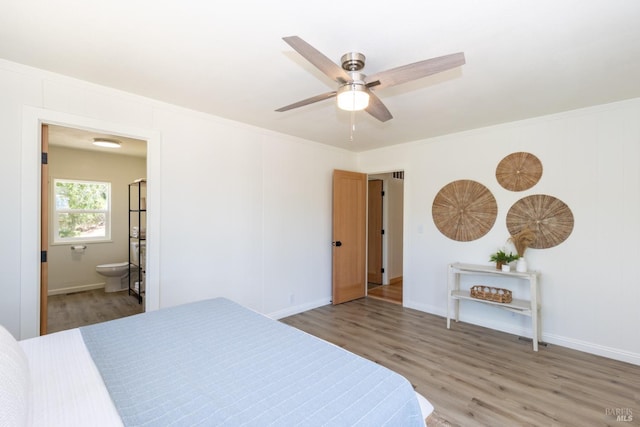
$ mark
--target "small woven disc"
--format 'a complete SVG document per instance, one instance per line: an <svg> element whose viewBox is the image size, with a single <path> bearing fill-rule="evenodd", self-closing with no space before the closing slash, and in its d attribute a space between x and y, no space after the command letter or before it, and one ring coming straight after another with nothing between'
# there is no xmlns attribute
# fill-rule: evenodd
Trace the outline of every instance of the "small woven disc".
<svg viewBox="0 0 640 427"><path fill-rule="evenodd" d="M432 210L432 216L435 224L439 231L450 239L458 241L472 241L484 236L494 225L497 215L497 204L493 194L483 185L473 180L458 180L448 184L440 190L433 201Z"/></svg>
<svg viewBox="0 0 640 427"><path fill-rule="evenodd" d="M507 214L506 221L507 228L512 237L527 227L536 233L536 239L529 247L539 249L551 248L558 245L568 238L574 227L574 218L571 210L564 202L552 196L546 195L532 195L518 200L510 209Z"/></svg>
<svg viewBox="0 0 640 427"><path fill-rule="evenodd" d="M509 155L500 161L496 169L496 178L502 187L511 191L521 191L526 190L534 186L541 178L543 169L540 161L535 155L525 152L517 152Z"/></svg>

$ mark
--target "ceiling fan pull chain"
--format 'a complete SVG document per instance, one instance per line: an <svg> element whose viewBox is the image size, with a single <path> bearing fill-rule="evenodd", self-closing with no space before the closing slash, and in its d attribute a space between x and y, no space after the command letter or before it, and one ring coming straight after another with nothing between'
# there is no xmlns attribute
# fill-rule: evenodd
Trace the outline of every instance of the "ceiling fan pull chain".
<svg viewBox="0 0 640 427"><path fill-rule="evenodd" d="M351 111L350 118L351 123L350 124L350 137L349 141L352 142L354 141L355 123L355 111Z"/></svg>

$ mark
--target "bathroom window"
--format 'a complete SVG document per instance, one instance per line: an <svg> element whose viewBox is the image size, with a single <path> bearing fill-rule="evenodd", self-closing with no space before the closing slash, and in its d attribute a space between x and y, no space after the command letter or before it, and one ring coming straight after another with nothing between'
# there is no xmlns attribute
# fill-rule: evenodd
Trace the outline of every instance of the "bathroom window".
<svg viewBox="0 0 640 427"><path fill-rule="evenodd" d="M102 241L111 239L110 215L111 201L111 184L107 182L72 180L64 179L54 179L53 186L54 190L53 217L53 230L54 236L53 243L60 243L90 241Z"/></svg>

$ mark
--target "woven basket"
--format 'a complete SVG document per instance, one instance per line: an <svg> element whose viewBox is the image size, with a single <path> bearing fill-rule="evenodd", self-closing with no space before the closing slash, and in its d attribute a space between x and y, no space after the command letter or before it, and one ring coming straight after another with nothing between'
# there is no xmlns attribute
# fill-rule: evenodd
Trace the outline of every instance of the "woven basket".
<svg viewBox="0 0 640 427"><path fill-rule="evenodd" d="M471 297L479 299L502 303L510 303L512 300L512 292L506 289L487 286L481 285L476 285L471 288L470 293Z"/></svg>

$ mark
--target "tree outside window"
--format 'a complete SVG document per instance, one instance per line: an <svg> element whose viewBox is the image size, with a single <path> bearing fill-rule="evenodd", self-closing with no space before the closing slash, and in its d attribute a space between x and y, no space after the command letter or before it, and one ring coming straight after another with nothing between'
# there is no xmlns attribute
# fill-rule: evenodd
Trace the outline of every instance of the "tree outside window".
<svg viewBox="0 0 640 427"><path fill-rule="evenodd" d="M59 179L54 179L54 243L105 240L110 240L110 192L111 186L109 182L86 181Z"/></svg>

